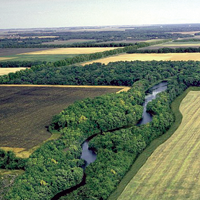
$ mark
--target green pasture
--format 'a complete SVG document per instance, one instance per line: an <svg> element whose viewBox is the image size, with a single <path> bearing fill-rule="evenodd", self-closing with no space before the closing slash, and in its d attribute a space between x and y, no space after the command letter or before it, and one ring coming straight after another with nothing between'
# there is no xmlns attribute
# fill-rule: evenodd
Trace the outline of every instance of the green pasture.
<svg viewBox="0 0 200 200"><path fill-rule="evenodd" d="M5 61L9 60L10 61L42 61L53 62L76 56L77 55L71 54L56 54L52 55L48 54L34 55L26 54L28 55L22 54L24 55L16 55L4 56L2 57L6 59L3 59L1 60L1 57L0 58L1 61Z"/></svg>

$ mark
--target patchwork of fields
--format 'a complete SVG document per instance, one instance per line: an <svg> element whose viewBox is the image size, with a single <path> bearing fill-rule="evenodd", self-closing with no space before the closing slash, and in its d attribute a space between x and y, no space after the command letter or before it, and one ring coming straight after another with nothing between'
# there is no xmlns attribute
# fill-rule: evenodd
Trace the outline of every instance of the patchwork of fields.
<svg viewBox="0 0 200 200"><path fill-rule="evenodd" d="M55 87L48 86L48 87L43 86L39 87L31 86L21 86L23 85L17 87L13 86L0 86L0 100L1 104L0 109L0 136L1 138L0 143L0 147L8 147L17 148L15 152L18 153L25 149L29 149L35 146L48 139L51 135L45 127L49 125L51 121L53 115L57 114L75 101L80 100L87 97L91 97L99 96L106 93L117 92L124 87L112 87L108 88L104 87L87 87L87 86L79 88L79 87Z"/></svg>
<svg viewBox="0 0 200 200"><path fill-rule="evenodd" d="M96 48L55 48L51 49L45 48L47 49L29 48L23 48L4 50L4 48L0 54L0 61L5 61L9 60L14 61L46 61L53 62L58 60L62 60L71 57L73 57L80 54L87 54L106 51L112 50L117 48L115 47L100 47Z"/></svg>
<svg viewBox="0 0 200 200"><path fill-rule="evenodd" d="M199 167L200 153L200 125L199 123L200 107L199 103L200 99L200 91L191 91L183 100L180 106L180 110L183 115L183 118L180 126L170 138L156 149L144 165L133 178L119 197L118 200L141 200L146 199L151 200L160 199L164 200L179 199L183 200L186 199L195 200L200 199L199 188L200 182L199 178L200 171Z"/></svg>

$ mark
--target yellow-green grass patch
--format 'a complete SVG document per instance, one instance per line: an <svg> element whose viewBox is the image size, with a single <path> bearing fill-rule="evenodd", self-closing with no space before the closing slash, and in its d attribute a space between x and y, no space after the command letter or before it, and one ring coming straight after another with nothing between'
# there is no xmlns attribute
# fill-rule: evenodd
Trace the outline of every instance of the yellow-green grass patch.
<svg viewBox="0 0 200 200"><path fill-rule="evenodd" d="M0 77L2 75L6 75L12 72L15 73L17 71L23 70L27 68L0 68Z"/></svg>
<svg viewBox="0 0 200 200"><path fill-rule="evenodd" d="M51 137L34 147L30 149L23 148L7 147L0 147L0 149L2 149L6 151L13 151L17 157L23 158L27 158L36 150L43 144L47 142L47 141L54 140L58 139L59 138L61 134L57 133L52 133Z"/></svg>
<svg viewBox="0 0 200 200"><path fill-rule="evenodd" d="M46 54L50 55L59 54L86 54L100 52L116 49L116 47L96 47L98 48L94 47L90 47L92 48L57 48L48 50L44 50L35 52L30 52L19 54L20 55L35 55Z"/></svg>
<svg viewBox="0 0 200 200"><path fill-rule="evenodd" d="M0 61L8 60L15 59L17 57L0 57Z"/></svg>
<svg viewBox="0 0 200 200"><path fill-rule="evenodd" d="M107 64L110 62L125 61L133 61L137 60L144 61L150 61L154 60L161 61L161 60L168 61L187 61L189 60L200 61L200 53L147 53L143 54L139 53L136 53L132 54L122 54L101 59L96 59L98 60L82 63L82 65L91 64L95 62L98 63L96 62Z"/></svg>
<svg viewBox="0 0 200 200"><path fill-rule="evenodd" d="M199 187L200 183L199 175L200 171L199 165L200 155L200 125L199 121L200 113L200 107L199 103L200 99L200 91L190 91L181 103L180 110L183 115L183 118L180 126L168 140L157 148L126 187L122 194L119 196L118 200L141 200L146 199L151 200L160 199L164 200L179 199L183 200L186 199L195 200L200 199Z"/></svg>

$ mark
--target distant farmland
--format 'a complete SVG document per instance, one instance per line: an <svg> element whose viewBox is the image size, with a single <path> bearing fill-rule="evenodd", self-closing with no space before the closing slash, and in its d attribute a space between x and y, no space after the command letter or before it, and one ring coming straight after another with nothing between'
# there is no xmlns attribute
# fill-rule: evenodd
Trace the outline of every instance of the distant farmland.
<svg viewBox="0 0 200 200"><path fill-rule="evenodd" d="M38 51L29 52L25 53L21 53L24 55L25 54L31 55L29 54L33 55L37 55L46 54L50 55L55 54L84 54L100 52L116 49L116 47L92 47L88 48L58 48L46 50Z"/></svg>
<svg viewBox="0 0 200 200"><path fill-rule="evenodd" d="M50 137L51 135L45 127L49 125L53 116L53 115L57 114L76 100L80 100L87 97L93 97L112 92L117 92L124 87L109 87L105 88L97 87L91 87L87 88L87 86L79 88L79 87L63 87L56 86L52 87L48 86L48 87L43 86L39 87L21 86L16 87L14 86L0 86L0 128L0 147L6 147L19 148L15 151L25 150L23 149L29 149L39 144Z"/></svg>
<svg viewBox="0 0 200 200"><path fill-rule="evenodd" d="M15 61L47 61L52 62L65 59L71 57L73 57L79 54L88 54L93 53L106 51L116 49L116 47L100 47L96 48L90 47L92 48L52 48L54 49L48 48L39 49L37 48L25 48L7 49L3 49L1 53L0 54L0 61L8 61L6 60Z"/></svg>
<svg viewBox="0 0 200 200"><path fill-rule="evenodd" d="M90 39L92 40L86 39L72 39L68 40L56 40L52 42L45 42L41 44L49 44L62 45L63 44L68 45L78 43L90 42L94 42L97 40L94 40Z"/></svg>
<svg viewBox="0 0 200 200"><path fill-rule="evenodd" d="M171 42L157 45L153 45L148 47L140 48L140 50L150 49L154 49L167 48L184 48L193 47L195 48L200 47L200 42L198 41L196 42Z"/></svg>
<svg viewBox="0 0 200 200"><path fill-rule="evenodd" d="M161 60L168 61L187 61L189 60L200 61L200 53L161 53L158 54L154 53L145 53L143 54L139 53L136 53L132 54L122 54L101 59L98 59L94 61L83 63L82 65L90 64L96 62L107 64L110 62L125 61L133 61L137 60L144 61L150 61L154 60L161 61Z"/></svg>
<svg viewBox="0 0 200 200"><path fill-rule="evenodd" d="M118 200L142 200L146 199L151 200L160 199L164 200L179 199L183 200L187 199L194 200L200 200L200 194L199 189L200 181L199 177L200 171L199 165L200 155L200 122L199 124L200 108L199 102L200 100L200 91L190 91L186 97L183 100L180 106L180 110L183 115L183 118L180 126L170 138L156 149L143 166L133 178L119 197Z"/></svg>

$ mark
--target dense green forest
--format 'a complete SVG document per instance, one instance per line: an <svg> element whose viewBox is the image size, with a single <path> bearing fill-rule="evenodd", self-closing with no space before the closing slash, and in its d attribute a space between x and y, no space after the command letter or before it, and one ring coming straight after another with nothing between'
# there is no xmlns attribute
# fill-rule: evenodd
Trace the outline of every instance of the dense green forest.
<svg viewBox="0 0 200 200"><path fill-rule="evenodd" d="M24 71L15 73L0 77L0 83L17 83L54 84L62 82L62 84L75 84L128 85L133 86L128 92L124 92L117 94L108 94L93 99L87 98L81 101L78 101L66 108L59 114L53 117L52 122L48 129L51 131L60 131L61 137L57 140L47 142L32 154L27 160L23 160L22 168L25 168L25 173L17 178L5 198L10 200L19 199L50 199L57 193L61 191L72 187L81 182L83 175L83 160L80 160L81 148L82 142L94 133L99 135L91 140L90 145L98 154L97 160L86 168L86 184L62 199L75 199L79 200L86 199L107 199L116 187L137 157L150 143L154 139L165 133L174 121L174 117L170 107L171 102L189 86L199 86L200 82L199 68L200 62L162 61L155 61L147 62L135 61L133 62L122 62L110 63L106 65L98 63L82 67L72 66L58 67L54 65L48 66L43 65L39 67L33 67ZM148 111L153 114L153 121L141 126L135 126L141 118L143 109L141 105L144 101L145 91L157 82L168 79L168 87L167 91L162 93L148 105ZM14 161L11 161L7 163L11 166ZM2 166L6 169L6 163Z"/></svg>

